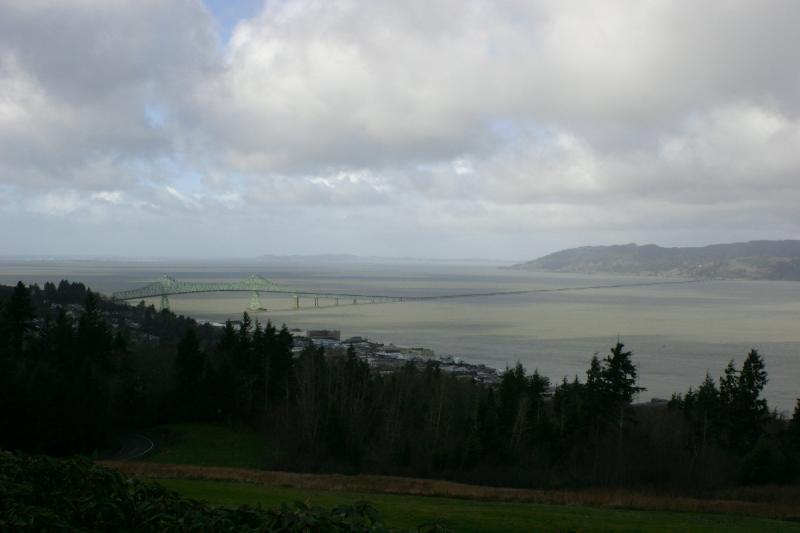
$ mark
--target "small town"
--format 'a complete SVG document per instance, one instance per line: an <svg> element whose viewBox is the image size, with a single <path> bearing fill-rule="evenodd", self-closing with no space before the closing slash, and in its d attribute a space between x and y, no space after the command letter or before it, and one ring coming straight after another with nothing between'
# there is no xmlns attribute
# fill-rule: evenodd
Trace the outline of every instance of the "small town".
<svg viewBox="0 0 800 533"><path fill-rule="evenodd" d="M294 338L294 352L298 354L309 345L322 347L330 354L344 353L351 345L359 358L366 361L371 368L380 373L391 373L410 363L422 369L431 362L435 362L441 371L465 379L472 379L479 383L490 385L500 384L501 374L498 370L485 365L468 363L459 358L448 355L437 356L430 348L400 346L372 341L360 335L342 339L340 330L303 330L295 328L291 330Z"/></svg>

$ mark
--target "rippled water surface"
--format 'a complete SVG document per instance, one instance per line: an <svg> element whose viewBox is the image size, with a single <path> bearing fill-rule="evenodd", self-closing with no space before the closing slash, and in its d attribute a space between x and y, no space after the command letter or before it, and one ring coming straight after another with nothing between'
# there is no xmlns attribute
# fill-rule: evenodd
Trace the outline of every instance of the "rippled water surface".
<svg viewBox="0 0 800 533"><path fill-rule="evenodd" d="M293 300L262 294L263 305L271 311L255 313L260 320L286 323L289 327L341 329L343 336L360 335L385 342L430 347L440 354L448 354L502 368L519 360L531 371L535 368L555 380L584 374L593 353L605 354L618 337L633 351L640 370L641 385L648 388L641 398L665 397L699 383L707 370L716 377L732 357L740 363L750 348L757 347L765 357L770 378L766 394L772 405L788 412L800 394L800 282L705 281L697 283L623 287L384 304L293 309ZM104 293L138 287L167 273L181 280L217 281L238 279L254 273L298 290L410 296L505 290L546 289L647 282L652 279L517 272L484 265L339 264L311 266L250 262L232 263L8 262L0 263L0 283L79 280ZM249 303L249 293L218 293L170 297L173 311L213 321L239 317ZM332 305L332 301L321 300L320 305ZM312 307L311 299L302 303Z"/></svg>

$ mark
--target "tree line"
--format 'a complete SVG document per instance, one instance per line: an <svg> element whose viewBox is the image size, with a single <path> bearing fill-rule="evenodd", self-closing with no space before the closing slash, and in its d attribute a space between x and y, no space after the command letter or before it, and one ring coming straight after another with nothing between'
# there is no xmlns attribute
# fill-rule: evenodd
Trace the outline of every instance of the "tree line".
<svg viewBox="0 0 800 533"><path fill-rule="evenodd" d="M0 427L0 448L65 455L113 447L115 432L121 428L134 427L161 421L158 413L163 407L163 391L169 389L160 384L158 376L164 372L157 363L162 357L173 359L174 343L194 321L142 305L134 307L111 303L82 284L63 281L57 285L48 282L43 288L18 283L15 287L0 287ZM123 316L140 327L138 343L132 343L129 330L122 322ZM120 318L120 327L113 328L108 317ZM212 334L208 328L201 328L203 338L208 339Z"/></svg>
<svg viewBox="0 0 800 533"><path fill-rule="evenodd" d="M763 357L753 349L739 367L732 360L718 381L709 376L696 388L674 395L668 406L633 403L641 389L632 353L619 341L605 357L591 357L585 377L553 383L535 370L530 374L519 364L507 370L496 387L444 373L433 360L422 367L411 363L391 373L375 372L352 351L327 351L311 345L294 354L292 334L284 327L253 322L246 312L237 324L228 321L220 331L148 306L116 306L86 289L63 295L61 289L76 291L70 284L42 290L21 285L1 293L0 400L0 447L62 454L83 453L110 444L115 432L172 421L187 420L251 426L263 431L265 443L264 467L314 471L366 472L445 478L475 483L541 487L590 485L665 488L698 491L742 483L797 482L800 466L800 400L791 420L770 411L762 394L768 380ZM79 316L71 319L64 307L78 297L84 298Z"/></svg>

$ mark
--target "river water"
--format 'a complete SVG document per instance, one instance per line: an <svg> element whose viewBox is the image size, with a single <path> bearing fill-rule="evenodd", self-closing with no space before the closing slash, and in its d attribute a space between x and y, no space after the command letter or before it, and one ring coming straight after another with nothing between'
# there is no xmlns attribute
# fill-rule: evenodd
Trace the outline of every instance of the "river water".
<svg viewBox="0 0 800 533"><path fill-rule="evenodd" d="M519 360L529 371L537 370L553 380L583 376L593 353L604 355L618 338L632 351L640 373L640 385L648 389L639 399L664 398L700 383L707 371L717 377L731 358L740 364L751 347L759 349L766 361L770 379L766 393L771 406L789 413L800 393L800 282L706 281L697 283L622 287L367 305L333 305L333 301L320 300L321 308L314 308L312 299L302 300L303 308L295 311L292 299L263 294L261 303L270 310L253 313L258 319L303 329L340 329L343 336L360 335L383 342L432 348L439 355L449 355L503 369ZM510 290L547 289L648 282L653 278L571 275L512 271L485 264L339 263L309 265L251 261L229 262L169 262L5 261L0 264L0 283L55 281L65 278L84 282L103 293L139 287L166 273L185 281L226 281L257 274L297 290L412 296ZM239 317L250 301L249 293L216 293L170 297L171 310L203 320L221 321Z"/></svg>

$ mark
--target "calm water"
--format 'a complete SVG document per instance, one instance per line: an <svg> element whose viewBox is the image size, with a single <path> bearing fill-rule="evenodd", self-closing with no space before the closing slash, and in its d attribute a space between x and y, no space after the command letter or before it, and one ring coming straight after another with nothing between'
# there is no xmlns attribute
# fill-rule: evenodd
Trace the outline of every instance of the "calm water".
<svg viewBox="0 0 800 533"><path fill-rule="evenodd" d="M765 357L770 379L766 394L772 406L788 412L800 394L800 282L710 281L683 285L644 286L414 302L292 310L293 301L262 294L262 303L272 311L255 313L260 320L286 323L289 327L341 329L344 336L363 335L378 341L429 347L441 355L448 354L499 368L519 362L556 380L577 374L583 377L592 353L605 354L618 337L633 351L641 373L640 384L648 389L640 398L665 397L699 383L707 371L717 377L732 357L740 364L750 347L758 348ZM501 270L492 266L444 265L337 264L317 266L258 263L210 263L8 262L0 263L0 283L57 281L63 278L82 281L104 293L140 286L166 273L179 279L212 281L237 279L256 273L295 289L406 296L523 289L573 287L648 281L642 278L542 274ZM248 292L170 297L174 312L215 321L238 317L250 302Z"/></svg>

